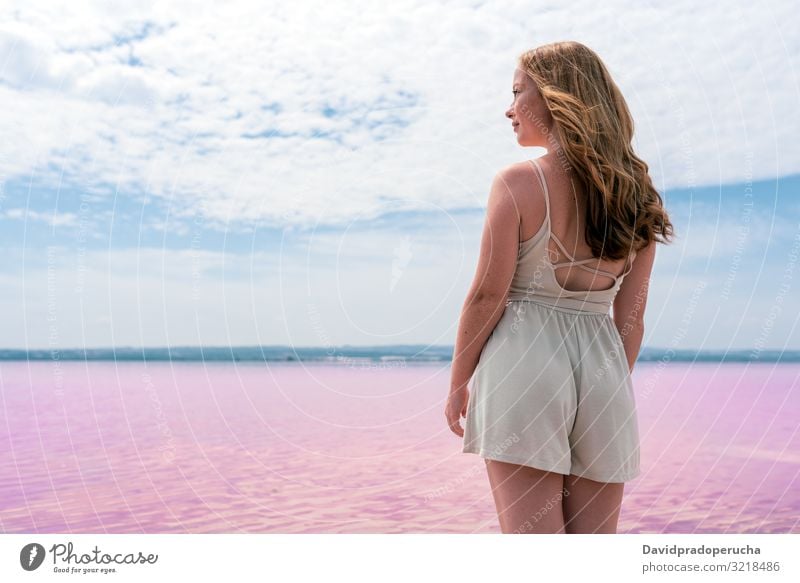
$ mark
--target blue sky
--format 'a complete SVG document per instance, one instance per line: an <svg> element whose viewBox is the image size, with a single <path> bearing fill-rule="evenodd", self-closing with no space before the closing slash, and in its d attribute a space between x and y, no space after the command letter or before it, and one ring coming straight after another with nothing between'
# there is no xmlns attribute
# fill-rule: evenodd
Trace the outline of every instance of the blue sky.
<svg viewBox="0 0 800 583"><path fill-rule="evenodd" d="M520 51L553 40L578 39L599 51L627 98L637 126L635 144L663 194L679 238L672 246L659 246L647 313L645 345L723 349L752 347L800 349L797 265L800 246L800 122L796 17L790 1L757 6L741 2L723 9L680 1L666 7L642 2L572 3L566 9L539 2L364 5L304 2L285 7L240 3L201 5L173 2L107 7L102 2L42 9L6 2L0 30L0 121L4 143L0 156L0 239L3 248L0 347L157 346L168 344L452 344L464 295L474 272L488 188L499 167L543 153L519 147L503 113L510 103L514 59Z"/></svg>

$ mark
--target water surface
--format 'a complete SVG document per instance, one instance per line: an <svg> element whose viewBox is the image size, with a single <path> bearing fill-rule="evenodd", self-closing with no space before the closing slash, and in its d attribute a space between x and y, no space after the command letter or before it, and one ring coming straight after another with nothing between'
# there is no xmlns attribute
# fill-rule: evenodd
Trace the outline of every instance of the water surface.
<svg viewBox="0 0 800 583"><path fill-rule="evenodd" d="M482 458L461 452L461 440L446 427L443 410L449 383L449 364L357 367L319 363L265 364L102 362L1 362L0 371L0 532L140 533L325 533L500 532ZM655 533L800 532L800 437L798 433L800 364L639 363L633 372L642 441L642 475L628 484L618 531Z"/></svg>

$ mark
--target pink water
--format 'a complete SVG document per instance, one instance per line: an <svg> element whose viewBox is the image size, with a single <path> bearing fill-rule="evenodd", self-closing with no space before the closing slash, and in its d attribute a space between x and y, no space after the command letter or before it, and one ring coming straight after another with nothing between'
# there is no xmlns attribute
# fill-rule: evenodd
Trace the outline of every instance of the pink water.
<svg viewBox="0 0 800 583"><path fill-rule="evenodd" d="M361 368L316 364L277 364L10 363L0 364L0 532L220 533L235 532L327 533L500 532L482 458L461 452L461 440L447 429L443 413L450 366L411 365L404 368ZM659 533L800 532L800 435L800 366L764 364L637 364L634 375L642 441L642 476L628 483L618 531Z"/></svg>

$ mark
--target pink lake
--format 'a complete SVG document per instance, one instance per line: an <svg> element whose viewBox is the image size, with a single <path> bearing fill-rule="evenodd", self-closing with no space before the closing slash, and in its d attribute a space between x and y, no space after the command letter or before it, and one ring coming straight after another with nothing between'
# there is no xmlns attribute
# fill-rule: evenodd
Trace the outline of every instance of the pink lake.
<svg viewBox="0 0 800 583"><path fill-rule="evenodd" d="M482 458L461 452L461 440L446 427L443 411L449 383L449 364L361 368L315 363L269 364L62 362L3 362L0 366L0 530L5 533L451 533L500 533ZM627 486L618 532L645 533L800 533L800 435L800 366L792 364L638 363L633 374L642 443L642 474Z"/></svg>

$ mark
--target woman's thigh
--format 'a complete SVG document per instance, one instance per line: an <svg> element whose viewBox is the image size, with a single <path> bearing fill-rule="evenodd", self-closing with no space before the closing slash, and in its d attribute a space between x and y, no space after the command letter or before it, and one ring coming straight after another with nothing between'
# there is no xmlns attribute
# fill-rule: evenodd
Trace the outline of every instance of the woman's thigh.
<svg viewBox="0 0 800 583"><path fill-rule="evenodd" d="M543 533L564 533L564 519L562 505L564 475L517 464L485 459L490 484L502 532L510 534Z"/></svg>
<svg viewBox="0 0 800 583"><path fill-rule="evenodd" d="M619 514L623 495L624 483L609 483L599 482L573 475L564 476L564 490L563 513L566 532L571 534L616 533Z"/></svg>

